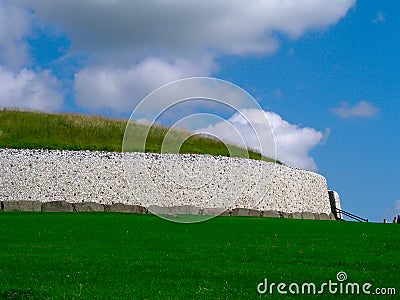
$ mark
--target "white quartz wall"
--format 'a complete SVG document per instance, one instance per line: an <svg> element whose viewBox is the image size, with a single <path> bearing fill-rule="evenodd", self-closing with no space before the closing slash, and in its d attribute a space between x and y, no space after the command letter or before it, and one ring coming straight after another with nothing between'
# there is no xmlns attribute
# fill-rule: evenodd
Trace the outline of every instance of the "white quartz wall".
<svg viewBox="0 0 400 300"><path fill-rule="evenodd" d="M306 211L329 214L331 210L325 177L315 173L267 162L244 159L198 155L155 154L133 153L126 154L103 152L77 151L0 149L0 201L37 200L44 202L63 200L69 202L97 202L103 204L122 203L129 204L170 206L191 205L203 208L233 208L238 207L265 210L275 210L289 213Z"/></svg>

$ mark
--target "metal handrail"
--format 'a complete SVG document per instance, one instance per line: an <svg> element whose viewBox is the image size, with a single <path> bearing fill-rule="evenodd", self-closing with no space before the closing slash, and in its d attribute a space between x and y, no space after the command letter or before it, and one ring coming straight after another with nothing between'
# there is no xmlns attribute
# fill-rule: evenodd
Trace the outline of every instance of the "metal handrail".
<svg viewBox="0 0 400 300"><path fill-rule="evenodd" d="M356 220L360 222L368 222L368 219L363 219L365 218L360 217L349 212L345 211L341 209L336 208L335 207L336 213L340 213L346 216Z"/></svg>

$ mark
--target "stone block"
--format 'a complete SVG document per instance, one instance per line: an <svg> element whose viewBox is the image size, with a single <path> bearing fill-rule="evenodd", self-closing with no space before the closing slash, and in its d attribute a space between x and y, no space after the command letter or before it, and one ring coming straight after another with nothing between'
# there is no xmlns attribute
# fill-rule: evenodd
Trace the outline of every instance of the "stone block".
<svg viewBox="0 0 400 300"><path fill-rule="evenodd" d="M129 205L130 209L132 213L145 214L149 213L148 212L147 208L143 206L139 205Z"/></svg>
<svg viewBox="0 0 400 300"><path fill-rule="evenodd" d="M292 218L292 215L289 213L283 212L279 212L280 218L286 218L284 219Z"/></svg>
<svg viewBox="0 0 400 300"><path fill-rule="evenodd" d="M74 209L73 204L69 203L65 201L51 201L53 202L49 202L41 203L41 210L44 212L73 212Z"/></svg>
<svg viewBox="0 0 400 300"><path fill-rule="evenodd" d="M332 220L336 220L336 218L334 214L332 213L329 214L329 219Z"/></svg>
<svg viewBox="0 0 400 300"><path fill-rule="evenodd" d="M4 205L3 201L0 201L0 211L3 211L4 209Z"/></svg>
<svg viewBox="0 0 400 300"><path fill-rule="evenodd" d="M152 205L148 207L149 214L150 213L158 215L173 215L173 213L171 212L169 207L163 207L156 205Z"/></svg>
<svg viewBox="0 0 400 300"><path fill-rule="evenodd" d="M23 200L19 201L4 201L3 203L3 207L4 211L26 211L39 212L42 210L41 207L41 202L37 201L30 201Z"/></svg>
<svg viewBox="0 0 400 300"><path fill-rule="evenodd" d="M145 207L138 205L129 205L122 203L113 203L115 204L108 205L104 207L104 211L108 212L112 212L131 213L145 214L147 213L147 209Z"/></svg>
<svg viewBox="0 0 400 300"><path fill-rule="evenodd" d="M301 213L302 219L311 220L315 220L314 214L311 212L303 212Z"/></svg>
<svg viewBox="0 0 400 300"><path fill-rule="evenodd" d="M260 217L261 215L261 211L253 209L249 209L248 212L248 216L256 217Z"/></svg>
<svg viewBox="0 0 400 300"><path fill-rule="evenodd" d="M172 220L176 219L177 217L177 215L171 213L164 215L160 215L167 219Z"/></svg>
<svg viewBox="0 0 400 300"><path fill-rule="evenodd" d="M280 215L278 211L269 210L265 210L267 211L264 211L262 216L268 218L280 218Z"/></svg>
<svg viewBox="0 0 400 300"><path fill-rule="evenodd" d="M85 202L83 203L75 203L73 204L74 208L74 211L79 212L104 212L105 210L104 206L102 204L94 202Z"/></svg>
<svg viewBox="0 0 400 300"><path fill-rule="evenodd" d="M319 216L319 220L330 220L330 218L328 214L324 213L320 213Z"/></svg>
<svg viewBox="0 0 400 300"><path fill-rule="evenodd" d="M295 212L293 213L292 214L292 218L295 219L302 219L302 214L299 212Z"/></svg>
<svg viewBox="0 0 400 300"><path fill-rule="evenodd" d="M236 208L232 210L232 214L230 215L235 216L248 216L249 209L243 208Z"/></svg>
<svg viewBox="0 0 400 300"><path fill-rule="evenodd" d="M230 209L226 210L223 211L223 212L218 215L220 216L232 216L232 212L234 212Z"/></svg>
<svg viewBox="0 0 400 300"><path fill-rule="evenodd" d="M204 215L215 216L220 215L226 211L226 209L222 208L204 208L202 211L202 215Z"/></svg>
<svg viewBox="0 0 400 300"><path fill-rule="evenodd" d="M199 215L200 213L200 208L190 205L183 205L181 206L175 206L169 207L170 213L175 214L184 214L195 215Z"/></svg>

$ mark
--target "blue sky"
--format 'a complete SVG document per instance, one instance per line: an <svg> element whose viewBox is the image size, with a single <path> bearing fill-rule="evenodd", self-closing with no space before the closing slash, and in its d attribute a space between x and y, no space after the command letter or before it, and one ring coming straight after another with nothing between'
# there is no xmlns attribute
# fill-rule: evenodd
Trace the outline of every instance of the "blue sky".
<svg viewBox="0 0 400 300"><path fill-rule="evenodd" d="M154 89L173 80L195 76L210 76L230 81L249 92L269 115L276 130L277 156L288 164L316 171L327 177L329 188L339 191L344 209L378 222L385 217L391 221L395 213L400 214L400 181L398 176L400 144L400 55L400 5L398 1L311 0L295 1L236 1L183 1L93 1L61 0L54 1L0 0L0 107L17 107L53 111L69 111L123 117L128 117L138 101ZM190 109L191 114L197 110L195 106ZM256 113L252 122L258 122Z"/></svg>

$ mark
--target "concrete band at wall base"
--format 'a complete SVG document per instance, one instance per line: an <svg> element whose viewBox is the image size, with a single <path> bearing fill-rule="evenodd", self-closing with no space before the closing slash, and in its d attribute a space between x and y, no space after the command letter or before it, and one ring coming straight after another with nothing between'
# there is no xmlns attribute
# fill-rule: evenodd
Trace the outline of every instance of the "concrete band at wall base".
<svg viewBox="0 0 400 300"><path fill-rule="evenodd" d="M148 213L147 209L162 207L168 207L169 213L178 213L214 215L219 214L225 215L302 218L311 219L320 214L324 214L323 219L330 215L331 209L326 180L320 174L262 161L201 155L131 153L127 154L103 152L77 151L0 149L0 198L10 210L12 201L40 202L42 211L118 211ZM20 204L20 210L31 210L27 204ZM185 177L187 172L193 172L194 176Z"/></svg>
<svg viewBox="0 0 400 300"><path fill-rule="evenodd" d="M319 214L308 212L289 214L277 211L265 211L251 210L243 208L238 208L221 212L221 210L195 208L194 206L189 208L185 206L172 208L166 207L151 207L152 211L139 205L129 205L118 203L110 205L100 204L92 202L80 203L71 203L60 201L54 201L43 203L36 201L1 201L1 210L8 211L43 212L67 212L71 213L88 212L105 212L143 214L155 214L170 217L178 215L209 215L213 216L217 215L222 216L254 217L300 219L321 220L335 220L334 216L330 216L323 213Z"/></svg>

